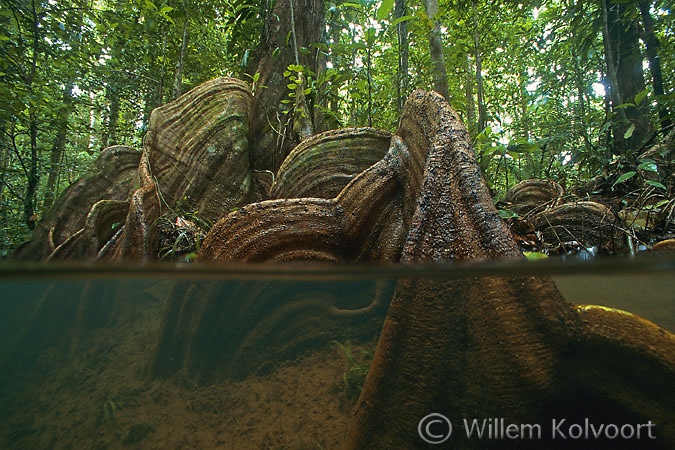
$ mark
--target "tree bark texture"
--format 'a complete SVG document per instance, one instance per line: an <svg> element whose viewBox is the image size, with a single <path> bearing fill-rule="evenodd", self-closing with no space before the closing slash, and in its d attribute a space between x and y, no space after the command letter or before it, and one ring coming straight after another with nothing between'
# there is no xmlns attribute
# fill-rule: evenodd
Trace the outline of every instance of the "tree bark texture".
<svg viewBox="0 0 675 450"><path fill-rule="evenodd" d="M652 74L652 82L654 93L656 100L659 105L659 115L661 128L668 128L672 123L668 110L658 98L664 95L666 91L664 87L660 57L659 53L660 43L655 33L654 20L650 12L651 2L644 0L638 0L638 5L642 19L644 30L644 39L646 47L646 55L649 62L649 67Z"/></svg>
<svg viewBox="0 0 675 450"><path fill-rule="evenodd" d="M606 423L633 418L660 423L660 440L650 448L667 448L675 436L675 401L670 393L675 392L675 336L635 316L610 311L597 307L573 307L564 301L548 277L477 277L455 280L413 279L399 280L367 379L350 426L347 449L430 448L418 433L418 422L431 413L444 414L457 428L448 448L502 448L491 440L469 440L460 428L463 418L506 418L511 423L541 423L560 416L576 423L587 415ZM398 132L414 156L419 145L429 149L417 204L401 257L401 263L521 258L520 253L493 206L486 185L482 179L466 131L456 115L438 95L416 93L408 100ZM568 448L569 442L552 441L550 433L533 443L520 441L517 448ZM656 374L659 385L639 375L646 366ZM616 448L620 443L611 440L593 443L594 448Z"/></svg>
<svg viewBox="0 0 675 450"><path fill-rule="evenodd" d="M603 0L602 4L604 49L610 83L610 90L612 101L612 109L617 118L613 119L613 135L612 151L616 154L624 154L641 146L652 132L648 109L645 101L639 105L625 107L621 106L627 102L634 102L636 95L645 89L645 84L637 25L630 17L627 9L634 6L623 4L613 4L608 0ZM634 131L628 132L632 125Z"/></svg>
<svg viewBox="0 0 675 450"><path fill-rule="evenodd" d="M153 375L165 377L180 373L207 383L266 372L277 363L343 336L345 328L364 340L376 333L388 308L374 359L348 434L349 449L425 448L416 430L420 419L434 411L460 423L462 417L503 417L514 423L539 423L552 418L595 419L602 423L655 422L660 440L647 443L648 448L667 448L675 439L675 336L638 317L593 306L574 307L564 302L550 278L489 276L458 279L400 279L395 286L380 282L341 292L336 285L329 292L267 283L226 285L217 283L177 285L166 304L158 344L151 362ZM40 238L22 248L23 256L57 259L86 255L110 259L152 259L155 255L156 221L160 215L186 201L187 208L217 221L203 241L198 257L203 263L294 262L349 262L454 263L523 258L517 246L493 205L476 160L467 131L446 100L436 92L413 91L404 108L399 128L395 134L364 128L331 131L306 139L285 158L268 193L278 198L254 201L255 172L250 166L248 138L253 98L245 82L216 78L153 112L142 155L120 146L102 152L97 175L80 181L57 202L56 213L40 224ZM101 307L76 301L67 308L95 312L97 324L106 323L116 305L106 303ZM58 306L45 300L34 313L28 330L47 324ZM577 211L582 230L588 215L607 215L592 205L577 205L557 212ZM78 337L85 324L75 317L56 329ZM491 448L495 442L457 440L455 448ZM618 448L622 443L592 441L596 448ZM567 442L544 441L546 448L566 448ZM545 220L555 225L557 214ZM528 448L542 448L540 440Z"/></svg>
<svg viewBox="0 0 675 450"><path fill-rule="evenodd" d="M425 0L425 6L427 15L434 25L429 34L429 45L432 64L432 72L434 83L434 90L442 95L445 99L449 101L449 90L447 72L445 65L445 61L444 57L440 26L436 18L438 11L438 0Z"/></svg>
<svg viewBox="0 0 675 450"><path fill-rule="evenodd" d="M480 43L480 33L478 25L478 15L476 2L473 2L474 41L475 65L476 86L477 96L478 120L477 134L481 133L487 126L487 109L485 103L485 99L482 72L482 53Z"/></svg>
<svg viewBox="0 0 675 450"><path fill-rule="evenodd" d="M183 4L183 8L184 18L181 43L175 67L173 89L172 98L175 99L179 97L182 93L182 78L184 63L188 47L189 35L188 31L189 19L186 1Z"/></svg>
<svg viewBox="0 0 675 450"><path fill-rule="evenodd" d="M295 54L292 42L287 39L291 31L291 23L295 24L295 37L298 49L305 48L309 50L308 55L301 51L298 56L300 65L305 66L317 74L317 50L311 47L312 43L321 42L324 20L324 5L322 0L278 0L266 15L261 41L256 54L248 70L250 77L259 74L250 128L251 152L251 164L254 169L276 171L285 157L299 141L293 132L293 123L287 123L287 117L282 112L281 100L288 97L287 81L282 74L290 64L295 64ZM291 22L289 1L293 1L294 21ZM314 124L315 129L322 128Z"/></svg>
<svg viewBox="0 0 675 450"><path fill-rule="evenodd" d="M49 209L53 203L61 170L61 165L67 138L69 117L72 107L72 83L67 83L63 91L63 103L58 113L56 127L57 133L50 154L50 163L47 182L43 204L43 209Z"/></svg>
<svg viewBox="0 0 675 450"><path fill-rule="evenodd" d="M397 92L397 108L399 112L402 111L408 93L409 85L409 51L408 36L407 21L402 21L397 26L398 52ZM406 0L395 0L394 18L399 19L408 13Z"/></svg>

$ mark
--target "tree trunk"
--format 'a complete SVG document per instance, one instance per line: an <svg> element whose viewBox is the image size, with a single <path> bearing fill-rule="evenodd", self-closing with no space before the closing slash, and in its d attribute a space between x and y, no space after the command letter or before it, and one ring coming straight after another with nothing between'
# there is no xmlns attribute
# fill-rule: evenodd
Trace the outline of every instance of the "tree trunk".
<svg viewBox="0 0 675 450"><path fill-rule="evenodd" d="M57 184L61 170L61 163L66 144L68 129L68 123L73 101L72 94L73 83L69 81L64 88L63 93L63 103L58 114L56 127L57 133L50 154L50 163L48 177L43 204L45 210L50 208L56 195Z"/></svg>
<svg viewBox="0 0 675 450"><path fill-rule="evenodd" d="M526 69L522 69L519 75L520 99L521 118L522 126L522 133L523 137L527 142L530 138L530 126L529 124L530 120L528 111L529 101L529 97L527 89L527 83L529 79L527 74Z"/></svg>
<svg viewBox="0 0 675 450"><path fill-rule="evenodd" d="M635 22L627 22L627 4L612 5L609 0L602 0L603 38L605 56L610 84L613 111L617 118L613 119L613 133L612 152L617 155L622 155L639 147L651 133L651 127L648 110L644 101L641 105L622 107L625 102L634 102L635 96L645 89L638 31Z"/></svg>
<svg viewBox="0 0 675 450"><path fill-rule="evenodd" d="M451 439L441 448L486 449L509 447L507 443L468 437L462 428L462 420L501 418L512 424L550 424L552 418L582 425L585 418L596 423L645 423L649 420L662 424L658 442L650 442L647 448L669 448L675 433L672 419L675 399L661 393L675 391L675 336L635 316L597 307L574 307L565 302L549 277L522 277L476 276L463 279L399 279L378 345L350 425L346 450L430 449L423 437ZM467 133L456 114L436 94L413 94L406 104L397 134L406 142L412 159L427 149L420 192L401 256L401 263L483 261L522 258L521 252L495 209L477 165ZM550 427L542 431L540 439L517 442L515 449L569 449L569 441L553 438ZM635 449L635 442L593 441L593 449ZM430 414L444 415L456 426L450 436L438 416L429 418Z"/></svg>
<svg viewBox="0 0 675 450"><path fill-rule="evenodd" d="M9 198L12 197L22 200L12 191L7 178L12 158L13 139L11 130L12 126L4 120L0 119L0 204L8 204ZM5 242L12 242L8 235L8 228L3 226L0 230L0 238ZM3 208L0 208L0 222L4 223L8 223L8 208ZM0 251L6 250L0 246Z"/></svg>
<svg viewBox="0 0 675 450"><path fill-rule="evenodd" d="M182 38L177 63L176 61L173 88L173 94L172 98L175 99L179 97L182 93L182 77L185 57L187 49L189 37L188 31L189 17L188 18L187 4L183 2L184 19L182 33Z"/></svg>
<svg viewBox="0 0 675 450"><path fill-rule="evenodd" d="M312 43L320 42L324 27L324 0L293 0L293 12L295 20L291 20L290 0L278 0L271 11L266 11L261 40L255 56L249 65L248 74L253 77L257 72L259 76L254 94L257 99L253 106L252 122L250 127L251 161L254 169L276 171L287 154L298 143L298 138L294 135L292 116L288 122L282 112L284 108L281 101L289 97L289 91L283 74L291 64L295 64L295 50L298 51L299 64L317 74L317 50L311 47ZM297 50L293 41L289 42L288 37L290 32L294 33Z"/></svg>
<svg viewBox="0 0 675 450"><path fill-rule="evenodd" d="M398 61L397 84L397 109L400 114L408 94L409 78L408 71L409 63L408 61L409 53L407 21L402 21L397 26L398 48ZM406 0L395 0L394 18L399 19L407 14L407 9Z"/></svg>
<svg viewBox="0 0 675 450"><path fill-rule="evenodd" d="M484 90L482 74L482 60L480 44L480 36L478 24L478 16L476 3L474 0L473 5L474 39L474 49L476 64L476 85L477 95L478 117L478 121L477 134L481 133L487 126L487 111L484 96Z"/></svg>
<svg viewBox="0 0 675 450"><path fill-rule="evenodd" d="M574 77L577 90L577 94L579 97L579 114L581 123L579 127L581 135L584 141L586 151L591 152L593 149L589 132L589 123L587 103L587 94L585 91L585 87L583 77L583 72L578 62L575 65L575 70Z"/></svg>
<svg viewBox="0 0 675 450"><path fill-rule="evenodd" d="M670 126L671 122L668 110L659 97L664 95L665 91L663 81L659 52L660 43L655 33L654 25L654 21L650 13L651 2L644 0L638 0L638 3L643 24L645 37L646 53L652 75L652 81L654 93L659 109L658 109L661 127L666 128Z"/></svg>
<svg viewBox="0 0 675 450"><path fill-rule="evenodd" d="M43 211L49 209L53 204L58 188L58 182L60 177L63 158L68 137L69 123L70 114L73 110L73 97L72 93L75 81L71 78L66 80L62 95L62 103L57 114L55 126L56 134L52 148L50 152L50 162L48 176L43 204ZM74 55L78 55L81 51L81 37L74 37L73 43L73 51ZM84 18L82 13L77 15L74 21L75 29L81 29ZM76 6L84 10L85 6L79 2L75 2Z"/></svg>
<svg viewBox="0 0 675 450"><path fill-rule="evenodd" d="M117 132L121 102L119 88L116 77L115 75L106 88L106 97L109 103L109 110L107 116L107 120L104 126L104 134L102 138L102 148L118 144Z"/></svg>
<svg viewBox="0 0 675 450"><path fill-rule="evenodd" d="M154 84L149 85L145 94L144 103L143 128L148 129L150 117L153 110L163 104L164 94L164 88L166 75L165 64L160 64L159 74L158 74ZM165 34L163 38L161 49L161 59L165 60L167 56L167 35ZM151 46L149 50L152 61L157 58L157 47Z"/></svg>
<svg viewBox="0 0 675 450"><path fill-rule="evenodd" d="M466 59L467 63L466 70L467 75L465 87L466 101L466 119L467 127L471 137L474 138L478 133L477 129L475 100L474 97L474 69L469 55L467 53Z"/></svg>
<svg viewBox="0 0 675 450"><path fill-rule="evenodd" d="M101 150L109 146L118 144L117 132L121 103L122 73L119 62L123 56L123 43L118 40L114 40L112 44L111 53L111 69L105 83L105 99L107 103L107 108L103 108L102 129L100 146Z"/></svg>
<svg viewBox="0 0 675 450"><path fill-rule="evenodd" d="M36 192L39 184L38 157L38 112L36 106L30 104L28 113L29 117L30 159L27 166L22 160L23 169L27 181L27 185L23 200L24 208L24 220L29 229L33 230L36 226L35 203ZM36 4L33 1L31 12L32 20L31 24L32 28L32 54L30 65L27 69L24 79L25 86L29 92L33 93L34 89L33 84L37 71L41 37L40 32L41 26Z"/></svg>
<svg viewBox="0 0 675 450"><path fill-rule="evenodd" d="M35 213L35 206L36 194L39 183L38 160L38 146L37 142L38 126L37 112L32 107L29 114L30 118L29 130L30 136L30 158L28 168L26 175L27 179L27 185L25 195L23 200L24 206L24 219L26 224L31 231L35 228L37 219Z"/></svg>
<svg viewBox="0 0 675 450"><path fill-rule="evenodd" d="M429 34L429 44L432 67L432 72L434 83L434 90L440 93L445 99L449 101L449 90L447 73L444 60L443 47L440 26L436 18L438 11L438 0L425 0L426 15L434 22L434 27Z"/></svg>

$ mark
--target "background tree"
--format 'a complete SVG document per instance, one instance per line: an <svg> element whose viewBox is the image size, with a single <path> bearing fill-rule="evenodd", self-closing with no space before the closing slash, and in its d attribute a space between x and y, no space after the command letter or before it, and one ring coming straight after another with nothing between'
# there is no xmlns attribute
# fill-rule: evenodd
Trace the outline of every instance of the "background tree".
<svg viewBox="0 0 675 450"><path fill-rule="evenodd" d="M304 134L342 126L371 126L394 131L403 101L414 88L441 89L468 124L483 171L496 195L525 177L552 177L571 185L602 173L633 173L646 142L671 127L675 96L672 91L675 71L673 20L669 4L660 0L573 2L562 0L496 3L483 0L438 0L438 5L400 0L280 0L254 3L249 0L184 1L180 0L136 0L128 2L69 0L61 2L2 0L0 15L0 204L2 252L6 253L26 237L56 196L89 168L90 163L106 145L122 144L140 148L151 110L205 81L218 76L236 76L249 82L256 98L252 135L254 166L273 170Z"/></svg>

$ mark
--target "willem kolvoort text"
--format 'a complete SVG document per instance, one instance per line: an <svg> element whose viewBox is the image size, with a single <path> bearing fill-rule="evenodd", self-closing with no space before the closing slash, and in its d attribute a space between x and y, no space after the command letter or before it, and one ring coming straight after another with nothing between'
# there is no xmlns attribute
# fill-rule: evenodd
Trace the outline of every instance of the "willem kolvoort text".
<svg viewBox="0 0 675 450"><path fill-rule="evenodd" d="M545 437L562 440L569 439L583 439L587 440L594 439L657 439L653 432L655 424L650 421L644 424L592 424L589 419L585 419L583 423L572 423L564 419L553 419L550 430ZM504 418L491 418L487 419L462 419L467 438L482 439L543 439L542 424L508 424Z"/></svg>

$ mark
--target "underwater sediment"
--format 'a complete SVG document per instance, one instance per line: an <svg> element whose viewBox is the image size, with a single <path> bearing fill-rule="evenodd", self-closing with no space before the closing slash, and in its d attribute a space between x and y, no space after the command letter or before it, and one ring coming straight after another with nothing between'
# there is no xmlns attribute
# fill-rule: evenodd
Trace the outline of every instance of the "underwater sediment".
<svg viewBox="0 0 675 450"><path fill-rule="evenodd" d="M535 423L567 414L574 421L586 414L599 421L657 422L658 441L649 441L650 448L672 448L675 435L675 336L638 317L592 306L572 306L564 300L549 277L522 276L445 280L420 278L368 285L359 295L335 289L335 296L280 290L272 284L242 285L222 293L216 282L211 289L183 287L173 290L166 303L156 349L150 362L154 376L167 377L180 373L207 383L226 378L244 378L258 372L261 367L291 358L311 347L327 343L344 328L367 340L383 326L374 360L350 426L348 449L424 448L416 427L420 419L433 411L452 417L508 417L511 422ZM101 187L82 188L86 201L76 201L77 191L70 191L64 202L90 206L86 213L64 223L57 212L34 237L43 244L29 243L17 255L44 258L153 259L158 255L156 220L169 210L188 208L215 222L201 244L197 257L202 263L223 264L285 262L357 263L370 262L408 264L522 259L522 253L493 205L462 121L440 94L418 91L412 93L404 108L398 130L392 134L370 129L348 129L312 136L293 151L274 176L251 165L248 145L251 97L244 82L218 78L153 112L143 154L121 152L118 172L124 199ZM579 219L581 229L600 221L598 240L607 236L604 224L615 219L596 205L577 203L538 213L558 237L566 225L557 218L567 215ZM493 448L497 443L460 441L454 443L463 448ZM129 182L129 162L140 157L136 178ZM602 442L605 448L618 448L616 442ZM34 320L48 320L49 315L37 313ZM560 194L553 185L551 200Z"/></svg>

